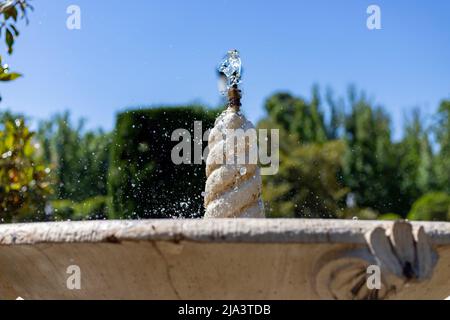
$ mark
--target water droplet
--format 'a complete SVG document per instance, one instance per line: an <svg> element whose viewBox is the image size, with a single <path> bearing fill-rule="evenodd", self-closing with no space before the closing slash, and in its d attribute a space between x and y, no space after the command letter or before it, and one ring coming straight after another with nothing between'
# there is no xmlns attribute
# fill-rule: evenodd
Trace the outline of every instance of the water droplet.
<svg viewBox="0 0 450 320"><path fill-rule="evenodd" d="M4 152L6 153L2 154L2 158L5 159L12 156L12 151L7 151L9 152Z"/></svg>
<svg viewBox="0 0 450 320"><path fill-rule="evenodd" d="M246 167L242 167L240 170L240 175L243 176L247 173L247 168Z"/></svg>
<svg viewBox="0 0 450 320"><path fill-rule="evenodd" d="M184 202L181 202L180 204L181 208L188 208L189 207L188 203Z"/></svg>

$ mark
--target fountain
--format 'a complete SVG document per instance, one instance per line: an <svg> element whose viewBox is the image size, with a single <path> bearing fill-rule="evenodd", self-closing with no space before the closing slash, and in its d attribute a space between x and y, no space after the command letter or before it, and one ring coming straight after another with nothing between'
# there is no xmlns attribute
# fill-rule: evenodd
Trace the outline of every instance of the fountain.
<svg viewBox="0 0 450 320"><path fill-rule="evenodd" d="M209 154L206 163L206 171L207 179L205 191L205 203L206 211L205 218L264 218L264 207L261 198L261 175L256 159L252 161L250 154L257 155L257 141L250 139L246 141L246 132L251 131L256 132L254 126L240 111L241 103L241 92L238 87L241 81L241 60L237 50L230 50L219 70L227 77L228 97L228 103L227 108L217 119L214 127L211 131L208 142Z"/></svg>
<svg viewBox="0 0 450 320"><path fill-rule="evenodd" d="M218 119L210 135L205 196L206 218L224 218L220 219L173 219L161 220L64 222L0 225L0 299L279 299L443 299L450 295L450 222L391 222L350 220L250 219L264 217L261 195L261 179L257 163L235 161L243 154L250 153L257 146L246 143L228 149L229 130L254 128L240 111L240 93L241 64L237 51L230 51L221 68L228 81L228 107Z"/></svg>

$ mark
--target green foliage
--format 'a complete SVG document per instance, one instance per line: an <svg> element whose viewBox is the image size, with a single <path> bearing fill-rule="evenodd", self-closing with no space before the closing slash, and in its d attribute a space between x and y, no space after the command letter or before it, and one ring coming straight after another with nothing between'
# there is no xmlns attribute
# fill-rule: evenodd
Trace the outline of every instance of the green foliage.
<svg viewBox="0 0 450 320"><path fill-rule="evenodd" d="M33 134L26 126L23 119L17 119L13 122L8 120L4 122L3 127L0 133L0 216L3 221L12 221L43 220L45 214L44 210L46 201L51 192L48 173L49 169L45 167L38 157L33 138Z"/></svg>
<svg viewBox="0 0 450 320"><path fill-rule="evenodd" d="M407 215L410 219L425 220L450 220L450 100L443 100L432 127L425 125L419 111L413 111L405 128L403 138L398 143L392 140L390 118L381 107L376 106L351 87L347 99L335 99L330 89L323 100L318 86L314 86L309 100L286 93L273 94L264 105L268 115L260 121L259 127L280 129L280 171L276 176L263 176L263 191L269 216L358 218L363 219L398 219ZM52 198L53 214L56 219L80 220L109 217L120 218L137 218L183 216L203 216L203 200L201 195L205 182L204 165L174 165L170 158L172 148L179 142L171 142L171 133L176 129L185 128L193 132L193 121L203 121L203 130L213 126L216 114L198 107L188 107L129 111L119 115L115 132L85 131L83 120L76 125L71 124L69 112L40 123L38 133L35 137L24 124L23 118L6 112L0 115L0 121L4 126L0 133L0 218L4 221L46 220L44 209L46 201ZM12 54L19 33L18 24L22 19L28 23L28 12L33 9L29 0L0 1L0 41L5 42L7 54ZM0 82L9 82L21 77L20 73L10 71L0 55ZM354 197L356 204L344 200L345 195ZM324 100L328 106L327 118L323 106ZM39 141L39 153L33 146ZM53 195L50 186L55 187Z"/></svg>
<svg viewBox="0 0 450 320"><path fill-rule="evenodd" d="M12 54L15 41L19 34L17 26L18 19L25 19L28 25L28 20L27 13L34 8L29 3L29 1L23 0L8 0L0 2L0 37L4 36L8 54ZM3 64L1 54L0 56L0 81L3 82L12 81L21 76L19 73L13 72L9 72L9 67L7 64Z"/></svg>
<svg viewBox="0 0 450 320"><path fill-rule="evenodd" d="M277 177L268 177L264 179L272 186L264 192L270 208L291 214L295 211L298 216L334 217L339 216L345 217L351 212L343 207L342 197L350 190L355 197L357 205L370 213L366 218L376 218L377 212L385 212L394 211L407 213L410 203L404 204L397 178L399 175L397 146L392 142L389 118L381 108L372 106L363 93L358 95L352 86L349 91L348 101L350 106L350 113L344 113L345 100L336 101L329 90L326 97L331 116L328 122L324 118L318 89L314 86L312 97L309 102L286 93L276 94L269 98L266 105L268 116L261 122L260 127L269 124L275 128L281 128L286 132L287 138L281 138L281 149L286 151L281 155L281 170ZM327 146L335 148L337 152L330 152L323 145L335 138L340 141ZM324 177L329 179L327 184L319 184ZM282 198L283 204L270 204L271 201L279 202ZM306 194L313 197L307 201ZM298 178L302 183L293 183ZM354 214L363 212L360 208ZM298 170L292 170L295 165Z"/></svg>
<svg viewBox="0 0 450 320"><path fill-rule="evenodd" d="M307 102L301 98L295 97L288 93L278 93L269 98L266 103L265 107L270 119L279 126L291 134L296 134L302 143L315 142L324 142L327 140L325 124L323 115L320 109L320 101L318 89L314 87L313 92L313 96L310 102Z"/></svg>
<svg viewBox="0 0 450 320"><path fill-rule="evenodd" d="M396 149L391 140L390 119L381 108L372 107L363 94L357 95L354 89L350 89L349 98L351 110L346 117L344 138L348 146L344 161L343 181L355 195L357 205L361 207L369 207L382 213L393 211L401 213L404 208L400 208L401 193L398 184L399 178L398 159L395 153Z"/></svg>
<svg viewBox="0 0 450 320"><path fill-rule="evenodd" d="M80 121L77 126L71 125L70 116L67 112L63 114L54 116L52 120L40 123L38 135L44 154L46 160L54 170L54 179L56 183L55 190L57 199L70 199L75 201L79 201L99 195L107 195L107 178L109 163L109 156L111 141L111 134L106 134L101 131L91 132L93 131L84 132L84 122Z"/></svg>
<svg viewBox="0 0 450 320"><path fill-rule="evenodd" d="M339 202L347 191L338 181L338 174L342 167L342 160L346 145L341 141L332 141L319 144L301 144L296 134L289 134L282 128L280 134L280 166L278 174L263 177L263 198L265 202L267 216L273 217L297 217L320 218L334 218L339 215L340 207ZM277 128L276 124L266 120L259 123L259 128Z"/></svg>
<svg viewBox="0 0 450 320"><path fill-rule="evenodd" d="M269 217L300 217L378 219L401 219L409 215L409 219L436 220L448 219L447 195L450 191L450 101L443 101L432 128L425 126L419 113L415 110L408 119L403 138L398 143L392 140L389 118L381 107L376 107L361 94L357 95L352 88L347 100L335 100L329 91L325 100L321 99L318 89L313 89L312 98L308 100L285 94L274 94L266 103L267 116L259 122L259 128L280 129L280 167L278 175L263 177L263 195ZM39 143L39 153L14 153L20 160L11 161L15 166L30 166L34 169L17 170L28 178L30 170L41 172L47 168L51 169L50 178L47 173L41 179L42 193L28 188L29 182L21 176L22 183L13 184L5 178L11 176L2 170L3 219L7 221L41 220L46 218L43 208L47 199L52 199L54 219L77 220L117 218L199 217L203 215L203 200L201 195L206 178L203 165L174 165L171 159L171 150L181 141L171 141L171 134L175 129L186 128L193 134L193 121L203 121L203 131L213 126L217 113L197 107L183 107L128 111L118 116L116 130L112 133L84 130L83 120L73 125L68 112L41 123L36 137L28 136L28 129L16 134L15 121L19 116L6 112L0 114L0 120L6 124L2 137L5 146L12 136L28 145ZM7 146L1 148L3 169L10 159ZM331 117L324 117L322 101L327 101ZM53 180L54 194L50 194L49 178ZM16 190L31 191L24 195ZM421 196L431 191L437 191L431 195ZM434 140L430 137L431 129L435 136Z"/></svg>
<svg viewBox="0 0 450 320"><path fill-rule="evenodd" d="M191 107L165 108L129 111L119 114L113 140L109 176L109 194L112 199L112 218L161 218L185 216L194 217L202 216L204 211L202 193L206 181L204 164L189 164L175 165L171 159L171 151L180 141L171 141L171 135L175 129L185 129L190 131L193 139L194 121L202 121L203 131L212 128L217 114L212 111L206 111L201 107Z"/></svg>
<svg viewBox="0 0 450 320"><path fill-rule="evenodd" d="M400 178L397 182L400 188L402 197L401 198L403 214L410 208L414 200L418 198L432 188L435 187L434 183L435 179L433 169L433 154L427 132L423 127L420 114L418 110L414 110L410 119L405 129L405 134L402 140L398 145L399 172Z"/></svg>
<svg viewBox="0 0 450 320"><path fill-rule="evenodd" d="M343 211L344 213L343 219L344 218L350 218L350 217L354 219L356 218L362 220L376 220L378 216L378 212L370 208L358 208L352 209L348 208ZM348 216L348 213L352 212L354 213L350 216Z"/></svg>
<svg viewBox="0 0 450 320"><path fill-rule="evenodd" d="M57 220L64 221L68 220L73 219L73 217L75 212L74 208L74 204L72 200L53 200L52 202L51 200L52 215L53 219L59 221Z"/></svg>
<svg viewBox="0 0 450 320"><path fill-rule="evenodd" d="M439 153L436 157L435 161L436 179L438 183L438 189L446 192L450 194L450 100L444 100L441 104L437 116L437 120L435 125L433 129L436 135L436 139L439 147Z"/></svg>
<svg viewBox="0 0 450 320"><path fill-rule="evenodd" d="M21 74L15 72L11 72L9 71L9 67L7 64L3 64L2 57L0 54L0 82L7 82L12 81L22 76L21 75ZM2 99L0 95L0 97L0 102Z"/></svg>
<svg viewBox="0 0 450 320"><path fill-rule="evenodd" d="M53 209L52 216L53 214L53 219L65 221L68 220L78 221L83 220L102 220L108 217L109 204L110 200L107 196L97 196L78 203L71 200L55 200L50 203Z"/></svg>
<svg viewBox="0 0 450 320"><path fill-rule="evenodd" d="M395 220L400 220L403 218L399 215L394 213L385 213L387 214L383 214L378 217L378 220L390 220L397 221Z"/></svg>
<svg viewBox="0 0 450 320"><path fill-rule="evenodd" d="M276 94L269 98L266 105L267 117L260 122L260 127L280 128L284 133L280 140L281 157L280 172L276 177L264 177L264 194L271 215L292 216L335 216L345 218L357 217L363 219L372 219L383 213L398 212L400 217L406 217L414 201L429 190L442 190L450 193L450 101L444 101L439 110L438 121L434 128L440 149L436 155L433 151L429 129L425 127L418 111L414 111L408 121L403 139L399 142L394 142L391 136L391 127L390 118L381 107L376 107L366 98L364 93L358 93L354 87L350 87L347 99L336 100L330 90L325 94L330 113L328 123L323 116L320 95L316 86L310 101L284 93ZM344 146L336 158L321 155L320 148L329 141L345 141ZM324 175L331 178L333 172L336 178L335 182L323 185L319 193L317 184ZM345 193L351 194L356 203L347 208L342 198ZM320 195L315 206L313 201L305 198L305 190ZM330 166L326 160L332 161L335 166ZM303 205L308 210L300 212ZM301 183L294 182L298 178Z"/></svg>
<svg viewBox="0 0 450 320"><path fill-rule="evenodd" d="M28 17L27 15L30 10L33 10L33 8L29 3L29 1L23 0L8 0L0 2L0 35L5 37L5 42L7 46L9 54L12 54L15 40L19 35L18 29L16 25L19 19L25 19L28 25Z"/></svg>
<svg viewBox="0 0 450 320"><path fill-rule="evenodd" d="M408 219L412 220L433 221L450 221L450 195L443 192L432 192L424 195L420 198L414 203L410 212L408 215Z"/></svg>
<svg viewBox="0 0 450 320"><path fill-rule="evenodd" d="M90 198L75 205L74 208L75 213L74 218L76 220L100 220L107 219L109 211L110 199L106 196L95 196L97 197Z"/></svg>
<svg viewBox="0 0 450 320"><path fill-rule="evenodd" d="M333 218L337 217L339 210L339 201L346 194L347 190L341 186L337 179L337 175L342 165L341 161L345 146L342 142L334 141L322 145L312 144L293 148L289 156L283 155L280 160L280 171L278 175L265 177L265 190L264 197L268 202L267 207L271 215L276 215L280 213L291 215L297 217L320 218ZM270 192L277 190L282 193L277 195L277 192ZM316 170L319 166L320 170Z"/></svg>
<svg viewBox="0 0 450 320"><path fill-rule="evenodd" d="M0 80L1 82L5 82L12 81L20 77L21 75L17 73L11 73L10 74L8 65L3 65L2 62L1 55L0 58Z"/></svg>
<svg viewBox="0 0 450 320"><path fill-rule="evenodd" d="M379 217L379 213L371 208L351 207L344 207L344 204L343 207L338 213L337 218L344 219L365 220L375 220Z"/></svg>

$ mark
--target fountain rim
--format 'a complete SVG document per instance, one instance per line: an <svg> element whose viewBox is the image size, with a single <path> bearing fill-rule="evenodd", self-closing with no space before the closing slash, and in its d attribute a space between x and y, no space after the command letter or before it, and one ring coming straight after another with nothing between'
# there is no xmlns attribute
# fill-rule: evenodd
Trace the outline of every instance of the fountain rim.
<svg viewBox="0 0 450 320"><path fill-rule="evenodd" d="M163 220L119 220L68 222L44 222L0 225L0 246L30 245L43 243L47 244L68 243L112 243L150 241L171 241L176 243L186 241L205 243L269 243L339 244L337 243L365 245L365 234L377 227L389 227L394 221L368 221L317 219L167 219ZM414 228L423 227L433 245L450 245L450 222L411 222Z"/></svg>

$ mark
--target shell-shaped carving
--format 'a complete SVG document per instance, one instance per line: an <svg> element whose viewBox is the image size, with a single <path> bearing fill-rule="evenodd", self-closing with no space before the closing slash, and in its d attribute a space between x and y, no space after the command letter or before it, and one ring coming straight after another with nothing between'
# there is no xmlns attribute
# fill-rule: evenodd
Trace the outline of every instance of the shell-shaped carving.
<svg viewBox="0 0 450 320"><path fill-rule="evenodd" d="M316 266L314 278L314 286L317 293L322 299L379 299L394 298L403 290L410 290L411 285L427 281L432 277L433 270L439 257L431 246L423 227L419 227L414 230L410 223L403 221L396 221L389 228L377 227L369 231L365 237L367 246L349 250L333 251L320 258ZM374 287L371 280L373 276L379 276L378 285ZM369 267L379 271L378 275L369 271Z"/></svg>
<svg viewBox="0 0 450 320"><path fill-rule="evenodd" d="M205 218L231 218L235 217L250 218L264 218L264 210L261 198L261 179L260 170L255 161L249 161L250 154L257 155L257 143L248 138L241 142L235 142L236 135L230 133L230 129L235 130L240 129L246 132L255 127L240 113L233 108L229 108L219 116L210 134L208 142L209 152L206 162L206 172L207 178L204 201L206 210Z"/></svg>
<svg viewBox="0 0 450 320"><path fill-rule="evenodd" d="M367 272L369 265L376 265L376 261L366 248L361 248L348 251L333 252L323 257L317 265L314 285L317 293L322 299L333 300L361 300L384 299L388 296L388 293L395 291L396 287L388 283L381 273L380 285L380 289L371 289L367 284L370 276Z"/></svg>

